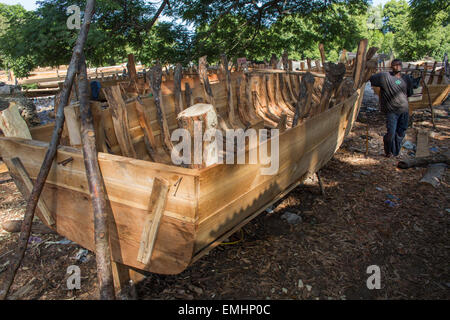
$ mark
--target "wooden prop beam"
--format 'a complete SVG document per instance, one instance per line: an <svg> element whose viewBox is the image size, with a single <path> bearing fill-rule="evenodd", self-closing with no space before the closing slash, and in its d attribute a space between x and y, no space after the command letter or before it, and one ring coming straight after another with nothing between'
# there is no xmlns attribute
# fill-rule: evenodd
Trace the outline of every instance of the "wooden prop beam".
<svg viewBox="0 0 450 320"><path fill-rule="evenodd" d="M55 125L51 140L39 173L28 201L17 250L8 269L2 290L0 292L0 299L4 300L6 297L25 253L27 246L35 210L41 193L55 156L61 135L64 122L64 108L67 104L76 73L78 68L78 64L86 41L95 7L95 0L87 0L83 24L79 33L77 41L75 45L60 97L60 101L57 112Z"/></svg>

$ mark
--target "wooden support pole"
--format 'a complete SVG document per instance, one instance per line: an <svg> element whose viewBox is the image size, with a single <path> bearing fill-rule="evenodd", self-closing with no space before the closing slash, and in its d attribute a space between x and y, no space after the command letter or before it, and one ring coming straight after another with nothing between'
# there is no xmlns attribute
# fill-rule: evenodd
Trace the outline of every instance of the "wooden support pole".
<svg viewBox="0 0 450 320"><path fill-rule="evenodd" d="M84 56L82 56L79 66L78 86L80 101L81 129L81 134L83 150L84 162L91 197L94 216L94 228L95 248L100 298L102 300L114 300L115 296L111 262L111 253L109 241L109 236L108 215L112 220L112 214L111 209L107 202L103 179L98 162L98 153L96 147L95 133L92 113L90 108L89 99L89 84Z"/></svg>
<svg viewBox="0 0 450 320"><path fill-rule="evenodd" d="M426 91L429 105L431 113L433 127L436 131L436 127L434 113L433 102L432 102L430 94L429 89L425 80L425 71L424 73L423 71L421 80L423 87L423 92Z"/></svg>
<svg viewBox="0 0 450 320"><path fill-rule="evenodd" d="M316 174L319 184L322 196L326 196L325 190L324 188L320 174L320 171L317 171Z"/></svg>
<svg viewBox="0 0 450 320"><path fill-rule="evenodd" d="M6 275L6 279L0 293L0 299L4 300L6 297L25 253L27 246L35 210L41 193L55 156L61 135L64 122L64 108L67 104L70 93L78 67L78 65L88 33L95 6L95 0L87 0L84 18L84 22L82 26L75 45L60 97L60 102L58 108L55 125L51 140L42 165L30 196L28 200L21 232L18 247Z"/></svg>

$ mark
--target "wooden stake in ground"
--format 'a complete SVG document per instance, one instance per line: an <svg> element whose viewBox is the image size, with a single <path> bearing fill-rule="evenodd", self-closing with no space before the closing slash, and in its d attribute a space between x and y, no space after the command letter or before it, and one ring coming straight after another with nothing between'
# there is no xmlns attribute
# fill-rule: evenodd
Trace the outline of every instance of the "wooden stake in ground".
<svg viewBox="0 0 450 320"><path fill-rule="evenodd" d="M99 166L92 112L91 111L89 101L89 82L87 76L86 64L83 56L79 64L78 86L80 101L81 129L82 149L83 149L84 161L91 197L94 214L94 234L96 249L97 272L99 285L100 299L105 300L115 300L111 262L110 258L111 256L109 241L108 214L110 214L110 208L107 204L103 178Z"/></svg>
<svg viewBox="0 0 450 320"><path fill-rule="evenodd" d="M20 265L26 250L30 233L35 210L41 193L53 162L61 136L64 120L64 108L67 104L70 92L73 85L75 75L77 71L78 64L86 41L95 7L95 0L88 0L85 11L84 22L82 26L76 42L71 60L61 94L56 119L55 125L51 140L39 173L30 196L28 200L20 236L17 250L8 269L5 282L0 293L0 299L4 301L14 280L17 271Z"/></svg>

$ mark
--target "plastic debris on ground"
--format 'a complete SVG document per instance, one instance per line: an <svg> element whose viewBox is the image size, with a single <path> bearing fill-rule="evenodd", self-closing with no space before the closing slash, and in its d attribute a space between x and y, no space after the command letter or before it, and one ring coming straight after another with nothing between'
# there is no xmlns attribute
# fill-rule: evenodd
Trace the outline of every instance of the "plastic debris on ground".
<svg viewBox="0 0 450 320"><path fill-rule="evenodd" d="M416 150L416 145L410 141L406 141L403 145L404 148L410 150Z"/></svg>
<svg viewBox="0 0 450 320"><path fill-rule="evenodd" d="M294 224L292 225L298 224L302 222L302 220L301 216L298 215L290 212L286 212L280 217L285 220L290 224Z"/></svg>
<svg viewBox="0 0 450 320"><path fill-rule="evenodd" d="M397 204L389 200L386 200L385 203L386 204L390 207L396 207L397 205Z"/></svg>
<svg viewBox="0 0 450 320"><path fill-rule="evenodd" d="M38 237L32 236L30 236L28 242L28 243L32 244L33 243L41 243L42 241L42 239Z"/></svg>
<svg viewBox="0 0 450 320"><path fill-rule="evenodd" d="M435 153L439 152L439 148L437 147L432 147L428 149L430 150L428 151Z"/></svg>
<svg viewBox="0 0 450 320"><path fill-rule="evenodd" d="M84 249L80 249L76 254L74 258L77 262L82 263L83 263L89 260L89 257L87 256L89 252L88 250Z"/></svg>

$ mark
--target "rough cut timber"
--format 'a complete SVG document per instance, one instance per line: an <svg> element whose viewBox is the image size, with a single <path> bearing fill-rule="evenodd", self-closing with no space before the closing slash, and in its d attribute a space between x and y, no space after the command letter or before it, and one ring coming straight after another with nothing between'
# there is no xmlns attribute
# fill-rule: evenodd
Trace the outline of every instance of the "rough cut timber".
<svg viewBox="0 0 450 320"><path fill-rule="evenodd" d="M435 163L437 164L432 164L428 165L428 169L423 177L419 182L421 186L430 186L434 188L436 188L440 185L440 181L447 167L447 164L443 163Z"/></svg>
<svg viewBox="0 0 450 320"><path fill-rule="evenodd" d="M133 145L130 135L130 130L128 121L128 117L126 109L125 101L123 99L119 86L114 86L107 88L103 88L103 90L109 105L109 109L113 120L114 128L115 133L123 156L134 158L136 158L136 152Z"/></svg>
<svg viewBox="0 0 450 320"><path fill-rule="evenodd" d="M192 150L190 160L190 168L204 168L217 163L219 151L217 145L215 135L218 125L217 115L212 105L208 104L197 104L181 112L178 117L184 129L185 129L190 133Z"/></svg>
<svg viewBox="0 0 450 320"><path fill-rule="evenodd" d="M13 102L11 102L8 108L0 111L0 128L3 132L5 136L10 137L15 137L27 139L32 139L32 137L25 121L21 116L18 109L16 104Z"/></svg>
<svg viewBox="0 0 450 320"><path fill-rule="evenodd" d="M423 157L427 157L430 155L428 145L429 136L429 132L426 130L418 130L417 133L417 144L416 157L418 158Z"/></svg>

